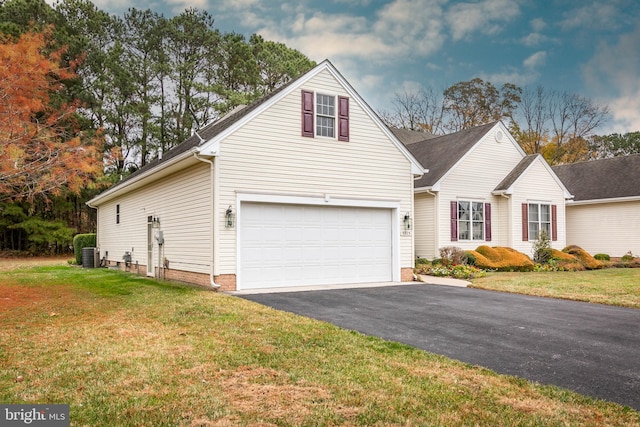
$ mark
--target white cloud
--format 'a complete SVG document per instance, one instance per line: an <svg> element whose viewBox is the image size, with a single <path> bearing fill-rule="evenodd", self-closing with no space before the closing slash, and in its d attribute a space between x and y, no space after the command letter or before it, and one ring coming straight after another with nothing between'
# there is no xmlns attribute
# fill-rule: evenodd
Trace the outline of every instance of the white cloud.
<svg viewBox="0 0 640 427"><path fill-rule="evenodd" d="M534 32L540 32L546 28L547 26L546 22L541 18L536 18L530 21L530 23L532 28Z"/></svg>
<svg viewBox="0 0 640 427"><path fill-rule="evenodd" d="M257 32L267 39L276 40L297 49L314 60L345 58L355 58L378 62L390 61L396 58L414 54L427 55L441 49L444 39L441 21L442 11L440 3L446 0L396 0L380 8L374 17L368 19L362 16L354 16L343 13L328 13L309 11L275 17L264 23Z"/></svg>
<svg viewBox="0 0 640 427"><path fill-rule="evenodd" d="M520 8L516 1L510 0L485 0L480 2L470 3L458 3L451 6L446 14L446 20L450 28L453 40L460 40L468 37L477 31L486 34L495 34L501 31L500 23L508 22L520 14Z"/></svg>
<svg viewBox="0 0 640 427"><path fill-rule="evenodd" d="M597 48L593 57L582 68L583 77L591 95L600 101L609 105L613 119L612 127L618 132L640 131L640 125L640 65L640 22L632 32L620 36L616 44L601 43Z"/></svg>
<svg viewBox="0 0 640 427"><path fill-rule="evenodd" d="M526 58L523 62L523 67L530 69L534 69L539 67L545 64L547 56L547 53L544 51L539 51Z"/></svg>
<svg viewBox="0 0 640 427"><path fill-rule="evenodd" d="M601 29L609 29L618 27L618 19L621 13L619 8L615 5L616 1L605 3L598 1L584 4L579 8L567 11L563 15L564 19L560 23L562 30L570 30L578 28L582 28L590 30Z"/></svg>

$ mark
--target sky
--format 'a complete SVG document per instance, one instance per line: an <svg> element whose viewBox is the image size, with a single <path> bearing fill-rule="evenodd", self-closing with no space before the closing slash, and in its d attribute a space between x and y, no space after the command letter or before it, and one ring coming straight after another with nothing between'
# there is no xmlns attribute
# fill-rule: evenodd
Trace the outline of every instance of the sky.
<svg viewBox="0 0 640 427"><path fill-rule="evenodd" d="M254 33L296 49L318 63L328 58L375 111L391 110L394 94L430 87L441 92L453 84L478 77L499 87L506 82L523 87L536 87L578 94L610 108L612 118L597 132L601 134L640 131L640 0L299 0L93 0L101 10L121 15L128 8L150 9L170 17L189 7L207 10L215 18L215 27L224 32L236 32L249 36Z"/></svg>

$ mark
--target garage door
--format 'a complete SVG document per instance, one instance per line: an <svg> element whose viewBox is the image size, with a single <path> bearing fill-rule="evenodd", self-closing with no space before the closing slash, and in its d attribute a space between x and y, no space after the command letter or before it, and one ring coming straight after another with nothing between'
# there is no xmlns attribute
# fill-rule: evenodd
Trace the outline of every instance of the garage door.
<svg viewBox="0 0 640 427"><path fill-rule="evenodd" d="M242 202L240 224L240 267L239 288L243 289L388 281L392 281L392 213L390 209L296 205Z"/></svg>

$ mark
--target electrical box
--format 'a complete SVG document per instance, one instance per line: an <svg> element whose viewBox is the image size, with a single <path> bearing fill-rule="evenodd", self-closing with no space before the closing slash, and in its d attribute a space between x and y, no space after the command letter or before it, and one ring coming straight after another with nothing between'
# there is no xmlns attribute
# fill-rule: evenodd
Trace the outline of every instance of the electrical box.
<svg viewBox="0 0 640 427"><path fill-rule="evenodd" d="M158 243L158 245L162 245L164 244L164 240L163 231L159 230L156 233L155 237Z"/></svg>

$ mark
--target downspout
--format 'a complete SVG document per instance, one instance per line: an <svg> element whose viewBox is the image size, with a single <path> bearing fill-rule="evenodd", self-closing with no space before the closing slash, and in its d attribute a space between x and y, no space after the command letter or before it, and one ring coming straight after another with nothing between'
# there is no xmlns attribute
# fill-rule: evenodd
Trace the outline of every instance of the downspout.
<svg viewBox="0 0 640 427"><path fill-rule="evenodd" d="M221 285L215 283L215 276L217 272L217 258L219 246L218 240L219 226L219 216L218 212L219 208L218 195L218 188L217 186L219 174L219 168L215 165L213 160L200 157L198 152L194 153L196 159L209 164L210 166L210 182L212 191L210 204L211 206L211 238L212 248L210 272L210 284L212 288L219 289Z"/></svg>

